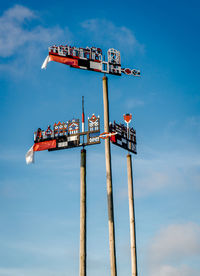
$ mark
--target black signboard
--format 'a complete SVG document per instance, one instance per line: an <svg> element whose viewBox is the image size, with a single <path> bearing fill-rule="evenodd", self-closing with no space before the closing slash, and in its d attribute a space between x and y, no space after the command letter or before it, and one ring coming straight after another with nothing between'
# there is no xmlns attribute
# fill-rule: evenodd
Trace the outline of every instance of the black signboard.
<svg viewBox="0 0 200 276"><path fill-rule="evenodd" d="M136 131L132 128L128 128L123 124L117 124L114 120L114 124L110 123L109 128L110 133L114 133L113 134L110 138L110 140L113 144L118 146L131 152L135 154L137 154L136 147Z"/></svg>

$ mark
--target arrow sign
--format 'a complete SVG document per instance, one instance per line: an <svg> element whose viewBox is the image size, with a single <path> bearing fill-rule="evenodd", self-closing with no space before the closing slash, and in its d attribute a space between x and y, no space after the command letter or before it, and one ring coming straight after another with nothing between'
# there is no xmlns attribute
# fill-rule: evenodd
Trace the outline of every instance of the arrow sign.
<svg viewBox="0 0 200 276"><path fill-rule="evenodd" d="M104 139L105 139L117 134L116 132L109 133L105 132L101 134L100 133L99 138Z"/></svg>

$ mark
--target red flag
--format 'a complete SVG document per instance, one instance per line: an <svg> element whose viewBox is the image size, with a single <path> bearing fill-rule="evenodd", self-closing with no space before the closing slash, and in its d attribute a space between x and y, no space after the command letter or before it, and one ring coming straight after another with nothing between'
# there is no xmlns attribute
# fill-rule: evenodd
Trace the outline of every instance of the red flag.
<svg viewBox="0 0 200 276"><path fill-rule="evenodd" d="M49 54L50 60L53 61L54 61L68 65L74 66L78 66L78 60L76 59L66 57L62 57L57 55L53 55Z"/></svg>

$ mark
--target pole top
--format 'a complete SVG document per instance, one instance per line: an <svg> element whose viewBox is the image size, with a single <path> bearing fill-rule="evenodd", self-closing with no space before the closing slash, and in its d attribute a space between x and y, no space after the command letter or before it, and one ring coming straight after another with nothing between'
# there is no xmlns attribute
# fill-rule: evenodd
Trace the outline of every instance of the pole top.
<svg viewBox="0 0 200 276"><path fill-rule="evenodd" d="M131 158L131 154L129 152L127 155L127 158Z"/></svg>

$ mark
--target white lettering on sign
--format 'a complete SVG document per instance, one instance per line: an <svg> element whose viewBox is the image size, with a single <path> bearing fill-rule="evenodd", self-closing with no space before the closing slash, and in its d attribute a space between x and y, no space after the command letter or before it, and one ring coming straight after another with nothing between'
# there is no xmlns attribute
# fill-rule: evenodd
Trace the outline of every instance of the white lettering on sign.
<svg viewBox="0 0 200 276"><path fill-rule="evenodd" d="M90 61L90 68L99 70L103 69L101 68L102 66L102 64L100 63Z"/></svg>
<svg viewBox="0 0 200 276"><path fill-rule="evenodd" d="M122 139L122 143L127 144L127 140L123 138Z"/></svg>
<svg viewBox="0 0 200 276"><path fill-rule="evenodd" d="M58 142L58 147L64 147L68 146L68 142L60 142L59 144Z"/></svg>
<svg viewBox="0 0 200 276"><path fill-rule="evenodd" d="M93 137L89 138L89 141L90 143L99 142L99 137Z"/></svg>
<svg viewBox="0 0 200 276"><path fill-rule="evenodd" d="M117 139L117 144L122 145L122 141Z"/></svg>
<svg viewBox="0 0 200 276"><path fill-rule="evenodd" d="M68 141L76 141L78 137L76 136L70 136L72 137L68 137Z"/></svg>

